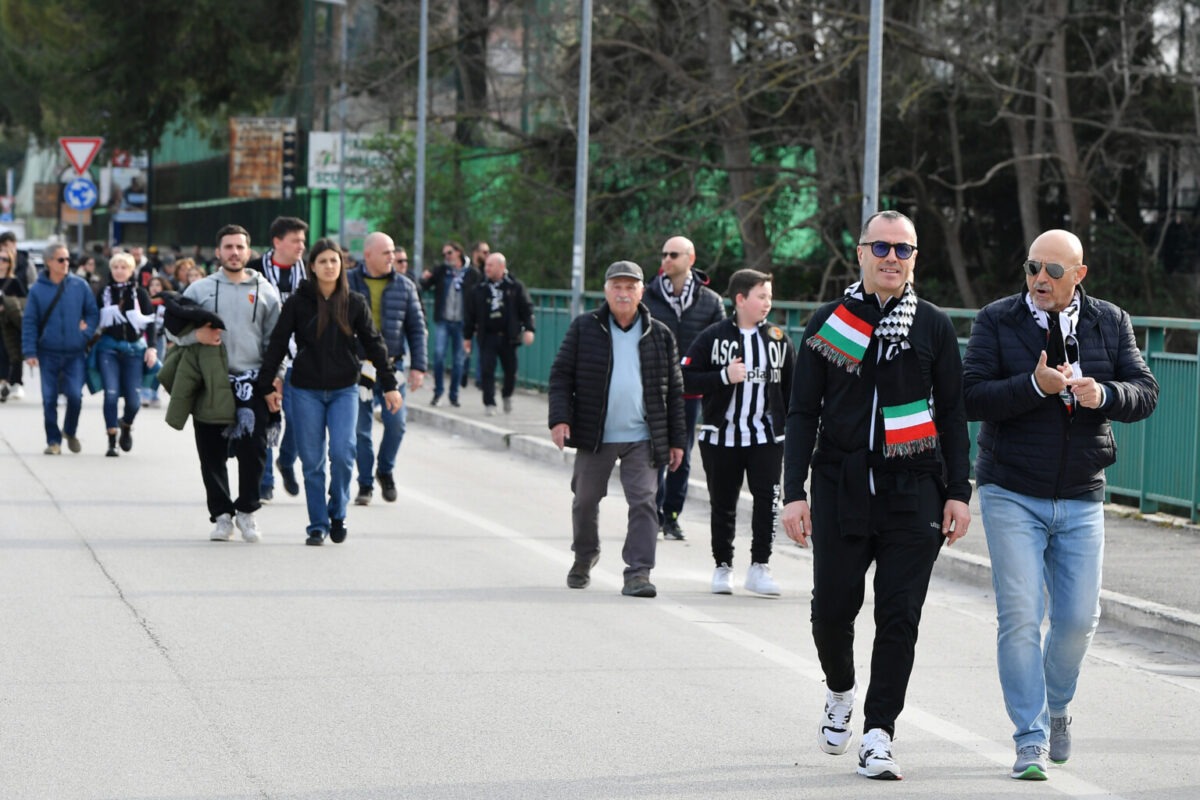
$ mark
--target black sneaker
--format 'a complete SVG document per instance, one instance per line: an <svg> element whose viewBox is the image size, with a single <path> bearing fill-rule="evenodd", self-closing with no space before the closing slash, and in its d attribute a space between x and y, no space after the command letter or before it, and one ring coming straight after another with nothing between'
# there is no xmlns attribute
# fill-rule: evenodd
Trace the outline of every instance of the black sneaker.
<svg viewBox="0 0 1200 800"><path fill-rule="evenodd" d="M598 562L599 554L597 553L589 559L577 559L569 571L567 577L567 584L569 588L576 589L582 589L587 587L590 583L590 570Z"/></svg>
<svg viewBox="0 0 1200 800"><path fill-rule="evenodd" d="M330 527L329 536L330 540L335 544L339 544L345 541L348 533L344 519L332 519Z"/></svg>
<svg viewBox="0 0 1200 800"><path fill-rule="evenodd" d="M264 503L268 503L272 501L274 496L273 487L260 487L260 502Z"/></svg>
<svg viewBox="0 0 1200 800"><path fill-rule="evenodd" d="M622 595L635 597L650 598L656 597L656 588L645 576L633 576L626 579L622 591Z"/></svg>
<svg viewBox="0 0 1200 800"><path fill-rule="evenodd" d="M453 407L457 408L461 407L460 402L456 399L451 397L450 401L450 405Z"/></svg>
<svg viewBox="0 0 1200 800"><path fill-rule="evenodd" d="M381 472L377 472L376 477L381 486L381 495L386 502L395 502L398 496L394 480L392 474L386 474Z"/></svg>
<svg viewBox="0 0 1200 800"><path fill-rule="evenodd" d="M672 513L664 519L662 526L662 531L664 539L683 541L686 537L679 524L677 514Z"/></svg>
<svg viewBox="0 0 1200 800"><path fill-rule="evenodd" d="M305 543L310 546L319 546L323 545L326 536L326 532L318 529L309 533Z"/></svg>
<svg viewBox="0 0 1200 800"><path fill-rule="evenodd" d="M285 490L290 496L298 496L300 489L293 467L289 466L284 466L281 461L277 459L276 465Z"/></svg>
<svg viewBox="0 0 1200 800"><path fill-rule="evenodd" d="M125 423L120 423L120 433L118 443L121 450L125 452L130 452L132 447L133 442L131 433L132 425Z"/></svg>
<svg viewBox="0 0 1200 800"><path fill-rule="evenodd" d="M430 405L435 407L439 405L441 401L441 395L435 394L431 400Z"/></svg>
<svg viewBox="0 0 1200 800"><path fill-rule="evenodd" d="M373 493L373 487L370 485L365 485L360 483L358 491L354 501L355 505L364 506L368 505L371 501Z"/></svg>

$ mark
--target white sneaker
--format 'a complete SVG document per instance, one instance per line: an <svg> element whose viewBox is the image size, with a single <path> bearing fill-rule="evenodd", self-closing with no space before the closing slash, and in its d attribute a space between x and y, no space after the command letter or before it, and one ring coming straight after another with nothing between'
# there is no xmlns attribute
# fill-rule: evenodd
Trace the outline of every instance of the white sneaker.
<svg viewBox="0 0 1200 800"><path fill-rule="evenodd" d="M228 541L232 538L233 532L233 520L228 513L219 515L215 522L215 526L210 534L210 541Z"/></svg>
<svg viewBox="0 0 1200 800"><path fill-rule="evenodd" d="M17 400L25 399L25 391L23 385L18 383L11 386L10 399Z"/></svg>
<svg viewBox="0 0 1200 800"><path fill-rule="evenodd" d="M781 592L779 587L771 575L769 564L752 563L747 573L745 584L745 589L750 592L771 596L779 596Z"/></svg>
<svg viewBox="0 0 1200 800"><path fill-rule="evenodd" d="M856 773L873 779L884 780L902 780L902 775L898 766L893 759L891 750L892 746L891 736L881 728L872 728L864 734L859 751L859 765Z"/></svg>
<svg viewBox="0 0 1200 800"><path fill-rule="evenodd" d="M496 416L497 412L497 407L493 405L485 406L485 415L490 417L492 416Z"/></svg>
<svg viewBox="0 0 1200 800"><path fill-rule="evenodd" d="M818 746L823 752L834 755L844 754L849 748L854 734L849 725L852 713L856 691L856 685L845 692L835 692L827 690L827 696L824 715L818 727Z"/></svg>
<svg viewBox="0 0 1200 800"><path fill-rule="evenodd" d="M512 399L513 398L509 397L502 398L503 406L504 413L507 414L511 413L513 409Z"/></svg>
<svg viewBox="0 0 1200 800"><path fill-rule="evenodd" d="M728 564L722 563L715 568L712 580L712 588L711 590L713 594L732 594L732 569Z"/></svg>
<svg viewBox="0 0 1200 800"><path fill-rule="evenodd" d="M241 532L242 538L249 543L255 543L261 541L261 532L258 527L253 513L239 512L236 513L236 526Z"/></svg>

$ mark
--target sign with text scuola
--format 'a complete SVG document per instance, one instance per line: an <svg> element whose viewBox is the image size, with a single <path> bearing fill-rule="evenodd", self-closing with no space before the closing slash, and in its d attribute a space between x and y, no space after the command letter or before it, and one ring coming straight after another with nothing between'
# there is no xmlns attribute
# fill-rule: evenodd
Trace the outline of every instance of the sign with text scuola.
<svg viewBox="0 0 1200 800"><path fill-rule="evenodd" d="M375 138L373 134L347 133L345 140L344 186L349 190L361 190L371 188L373 177L388 170L390 166L387 158L380 151L368 148L368 143ZM308 162L308 185L310 189L339 189L340 134L336 132L310 132L309 137Z"/></svg>
<svg viewBox="0 0 1200 800"><path fill-rule="evenodd" d="M285 186L289 176L285 175L285 152L289 146L294 154L297 126L296 120L292 118L239 117L230 119L229 197L278 199L285 196Z"/></svg>

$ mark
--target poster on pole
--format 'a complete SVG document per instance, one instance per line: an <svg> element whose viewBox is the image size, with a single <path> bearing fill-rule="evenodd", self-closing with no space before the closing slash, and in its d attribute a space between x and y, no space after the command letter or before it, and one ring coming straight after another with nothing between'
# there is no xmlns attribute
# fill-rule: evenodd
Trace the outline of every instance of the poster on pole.
<svg viewBox="0 0 1200 800"><path fill-rule="evenodd" d="M110 166L101 170L100 203L109 208L112 221L130 224L146 224L148 209L148 178L149 156L145 153L135 155L124 151L115 151Z"/></svg>
<svg viewBox="0 0 1200 800"><path fill-rule="evenodd" d="M296 118L236 117L230 119L229 197L279 199L290 195L289 189L295 185L294 160L297 132ZM290 161L285 156L286 152L292 154Z"/></svg>
<svg viewBox="0 0 1200 800"><path fill-rule="evenodd" d="M376 136L372 134L354 133L345 133L345 160L342 166L346 190L365 190L371 187L372 176L388 170L390 166L383 153L369 148L368 143ZM339 189L339 159L341 155L341 134L337 132L314 132L309 133L308 166L308 185L310 189Z"/></svg>

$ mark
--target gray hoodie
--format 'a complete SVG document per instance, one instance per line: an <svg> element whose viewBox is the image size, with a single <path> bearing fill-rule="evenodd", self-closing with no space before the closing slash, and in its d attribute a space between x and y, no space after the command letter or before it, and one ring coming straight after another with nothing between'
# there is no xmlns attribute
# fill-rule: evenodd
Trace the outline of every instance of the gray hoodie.
<svg viewBox="0 0 1200 800"><path fill-rule="evenodd" d="M222 342L227 351L230 374L237 374L248 370L260 368L269 338L280 316L281 302L277 291L262 275L246 267L242 283L233 283L220 268L213 274L188 286L183 296L193 300L204 308L219 315L227 328L222 335ZM190 332L181 337L170 337L181 345L195 344L197 340L194 332Z"/></svg>

